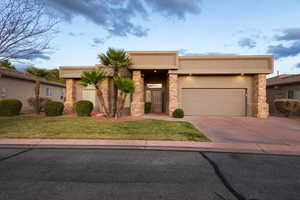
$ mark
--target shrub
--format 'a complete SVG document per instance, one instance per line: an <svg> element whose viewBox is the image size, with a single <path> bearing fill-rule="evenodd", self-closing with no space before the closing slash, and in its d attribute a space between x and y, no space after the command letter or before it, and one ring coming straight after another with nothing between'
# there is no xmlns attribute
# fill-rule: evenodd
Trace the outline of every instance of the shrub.
<svg viewBox="0 0 300 200"><path fill-rule="evenodd" d="M93 109L93 103L89 101L85 100L82 100L75 103L75 109L78 116L90 116L91 113Z"/></svg>
<svg viewBox="0 0 300 200"><path fill-rule="evenodd" d="M48 116L58 116L63 114L64 106L64 104L60 102L52 101L51 101L47 103L44 108L45 114Z"/></svg>
<svg viewBox="0 0 300 200"><path fill-rule="evenodd" d="M151 112L151 108L152 104L151 102L145 102L145 113L150 113Z"/></svg>
<svg viewBox="0 0 300 200"><path fill-rule="evenodd" d="M22 107L22 102L16 99L2 99L4 100L0 100L0 116L12 116L19 115L20 112Z"/></svg>
<svg viewBox="0 0 300 200"><path fill-rule="evenodd" d="M177 108L177 109L173 111L172 116L175 118L183 118L184 117L184 113L183 109Z"/></svg>
<svg viewBox="0 0 300 200"><path fill-rule="evenodd" d="M296 99L276 99L274 102L276 108L279 112L283 114L287 117L293 112L297 110L300 105L300 101Z"/></svg>
<svg viewBox="0 0 300 200"><path fill-rule="evenodd" d="M38 111L42 111L44 110L44 106L50 101L51 101L51 99L46 97L39 97L40 105L39 103L39 108L40 110ZM29 97L27 100L28 104L33 108L34 111L36 108L36 98L34 97Z"/></svg>

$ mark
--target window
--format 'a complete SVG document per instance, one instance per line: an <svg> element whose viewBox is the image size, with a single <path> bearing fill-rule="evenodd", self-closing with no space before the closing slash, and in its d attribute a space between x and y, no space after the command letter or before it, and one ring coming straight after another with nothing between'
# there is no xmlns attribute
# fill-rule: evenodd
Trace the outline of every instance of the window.
<svg viewBox="0 0 300 200"><path fill-rule="evenodd" d="M288 93L288 98L291 99L299 99L300 101L300 90L289 90Z"/></svg>
<svg viewBox="0 0 300 200"><path fill-rule="evenodd" d="M60 99L63 100L65 95L65 92L63 88L61 91L61 94Z"/></svg>
<svg viewBox="0 0 300 200"><path fill-rule="evenodd" d="M53 95L52 92L52 88L46 88L46 96L52 96Z"/></svg>
<svg viewBox="0 0 300 200"><path fill-rule="evenodd" d="M7 92L6 88L0 88L0 98L2 98L6 97L6 92Z"/></svg>
<svg viewBox="0 0 300 200"><path fill-rule="evenodd" d="M158 88L162 88L162 84L147 84L147 88L151 88L149 89L153 88L151 89Z"/></svg>

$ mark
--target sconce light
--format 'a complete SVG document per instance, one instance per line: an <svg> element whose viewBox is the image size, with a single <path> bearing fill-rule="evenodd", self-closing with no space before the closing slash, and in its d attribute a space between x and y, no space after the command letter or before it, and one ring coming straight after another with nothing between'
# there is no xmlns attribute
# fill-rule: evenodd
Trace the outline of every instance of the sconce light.
<svg viewBox="0 0 300 200"><path fill-rule="evenodd" d="M154 70L155 74L157 71L158 70Z"/></svg>

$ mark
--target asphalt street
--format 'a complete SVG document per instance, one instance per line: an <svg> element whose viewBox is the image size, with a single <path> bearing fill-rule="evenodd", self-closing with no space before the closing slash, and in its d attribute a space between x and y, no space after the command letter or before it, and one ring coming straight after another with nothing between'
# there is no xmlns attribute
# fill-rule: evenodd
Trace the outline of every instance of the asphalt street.
<svg viewBox="0 0 300 200"><path fill-rule="evenodd" d="M165 151L135 150L110 150L88 149L2 149L0 151L0 200L7 200L49 200L73 200L126 199L131 200L152 199L187 199L232 200L238 199L277 200L300 200L300 156L257 155L253 154L223 153L193 152Z"/></svg>

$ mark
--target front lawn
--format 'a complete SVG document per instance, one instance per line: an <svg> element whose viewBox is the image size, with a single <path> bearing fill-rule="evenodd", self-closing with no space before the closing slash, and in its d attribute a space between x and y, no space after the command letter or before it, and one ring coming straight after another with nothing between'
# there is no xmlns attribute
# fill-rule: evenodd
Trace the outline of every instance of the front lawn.
<svg viewBox="0 0 300 200"><path fill-rule="evenodd" d="M160 140L183 141L209 141L208 138L191 124L186 122L155 120L150 119L122 122L98 121L91 117L73 118L51 118L29 117L0 117L0 138L25 138L58 139L103 139L146 140Z"/></svg>

